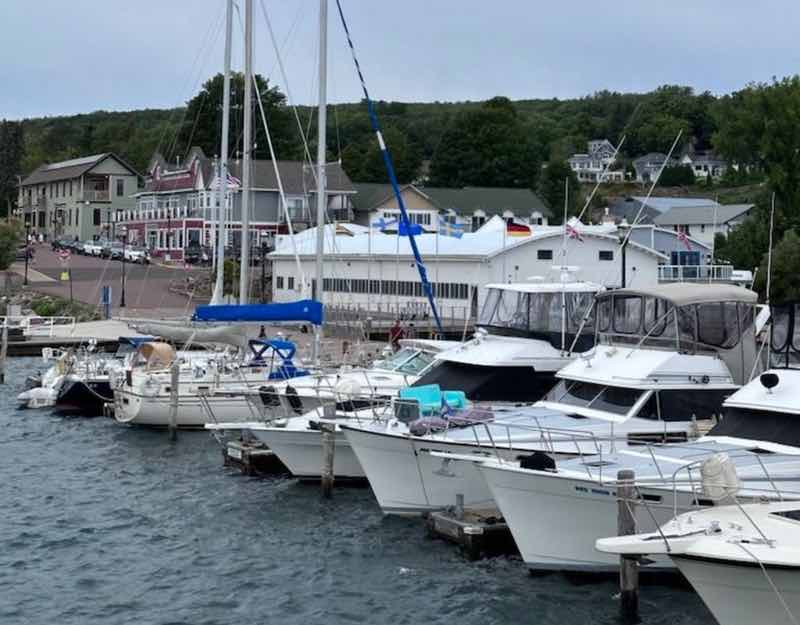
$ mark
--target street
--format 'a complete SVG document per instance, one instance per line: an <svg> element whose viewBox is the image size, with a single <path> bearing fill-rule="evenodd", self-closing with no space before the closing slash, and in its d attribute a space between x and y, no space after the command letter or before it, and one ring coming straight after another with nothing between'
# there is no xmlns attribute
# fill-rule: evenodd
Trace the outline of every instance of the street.
<svg viewBox="0 0 800 625"><path fill-rule="evenodd" d="M191 301L183 295L170 292L170 284L204 275L210 269L202 267L167 266L155 263L146 266L125 262L125 309L120 309L123 263L120 261L80 255L72 253L67 264L72 275L72 295L76 300L95 305L99 304L102 286L111 286L114 315L134 316L140 312L152 315L153 310L165 315L184 314L203 301ZM70 298L70 282L59 279L65 269L56 252L52 251L49 243L34 244L35 256L29 267L28 281L31 288L39 292ZM14 270L24 274L24 263L15 263Z"/></svg>

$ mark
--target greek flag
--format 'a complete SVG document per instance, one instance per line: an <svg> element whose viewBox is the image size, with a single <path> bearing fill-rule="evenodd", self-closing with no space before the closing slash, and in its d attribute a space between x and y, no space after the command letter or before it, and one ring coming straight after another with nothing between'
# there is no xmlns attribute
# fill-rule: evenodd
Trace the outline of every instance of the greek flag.
<svg viewBox="0 0 800 625"><path fill-rule="evenodd" d="M389 228L395 226L398 222L397 218L389 221L387 221L384 217L380 217L377 221L371 223L372 227L376 228L382 232Z"/></svg>
<svg viewBox="0 0 800 625"><path fill-rule="evenodd" d="M461 238L464 233L464 225L460 224L452 223L441 217L439 217L439 227L438 231L440 235Z"/></svg>

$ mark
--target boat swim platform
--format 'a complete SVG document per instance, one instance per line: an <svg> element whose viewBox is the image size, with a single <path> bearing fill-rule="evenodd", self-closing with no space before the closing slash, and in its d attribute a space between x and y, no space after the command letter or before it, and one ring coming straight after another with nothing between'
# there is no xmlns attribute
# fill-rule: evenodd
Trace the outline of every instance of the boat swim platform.
<svg viewBox="0 0 800 625"><path fill-rule="evenodd" d="M508 526L497 508L483 508L463 509L457 505L441 511L430 512L425 517L426 533L432 538L438 538L457 545L462 553L468 560L473 561L483 558L504 555L518 555L519 553Z"/></svg>
<svg viewBox="0 0 800 625"><path fill-rule="evenodd" d="M224 466L239 469L242 474L250 476L283 475L289 475L289 470L272 451L262 444L238 440L225 442L222 450Z"/></svg>

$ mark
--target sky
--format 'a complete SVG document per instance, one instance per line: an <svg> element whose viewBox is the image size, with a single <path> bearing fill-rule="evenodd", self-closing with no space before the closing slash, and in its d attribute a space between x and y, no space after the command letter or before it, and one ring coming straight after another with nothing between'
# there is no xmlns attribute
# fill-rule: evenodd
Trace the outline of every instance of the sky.
<svg viewBox="0 0 800 625"><path fill-rule="evenodd" d="M718 94L731 92L753 81L767 81L800 71L800 48L796 41L800 12L798 0L619 0L603 3L586 0L341 0L372 98L405 101L448 101L483 100L500 94L514 99L579 97L601 90L644 92L663 84L681 84ZM106 110L174 107L185 103L207 78L223 69L224 0L0 0L0 118L16 119ZM286 92L288 86L281 78L262 9L266 8L284 62L292 101L304 105L316 100L318 0L255 0L255 68ZM328 101L355 101L362 97L334 1L329 0L329 64ZM234 21L234 67L241 68L241 21Z"/></svg>

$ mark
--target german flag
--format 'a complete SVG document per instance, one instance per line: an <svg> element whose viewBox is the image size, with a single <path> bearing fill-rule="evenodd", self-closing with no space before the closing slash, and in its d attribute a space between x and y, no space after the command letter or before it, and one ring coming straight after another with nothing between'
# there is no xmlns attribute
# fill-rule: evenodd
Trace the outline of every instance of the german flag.
<svg viewBox="0 0 800 625"><path fill-rule="evenodd" d="M509 221L506 226L506 231L507 235L512 236L530 236L531 232L530 226L524 224L520 224Z"/></svg>

